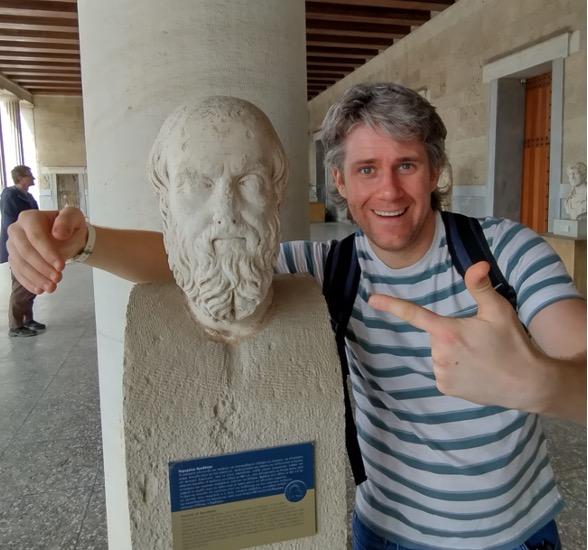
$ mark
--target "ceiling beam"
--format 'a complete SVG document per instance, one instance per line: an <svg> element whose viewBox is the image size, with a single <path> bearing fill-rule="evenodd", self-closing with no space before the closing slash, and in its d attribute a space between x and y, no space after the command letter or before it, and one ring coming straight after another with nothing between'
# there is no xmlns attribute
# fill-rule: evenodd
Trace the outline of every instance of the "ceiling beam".
<svg viewBox="0 0 588 550"><path fill-rule="evenodd" d="M62 89L77 90L81 90L81 85L74 83L65 83L61 84L55 83L47 83L45 84L35 84L30 86L30 88L41 89Z"/></svg>
<svg viewBox="0 0 588 550"><path fill-rule="evenodd" d="M364 59L346 58L342 56L334 57L311 56L307 56L307 64L320 65L330 65L332 64L347 65L351 67L356 67L364 64Z"/></svg>
<svg viewBox="0 0 588 550"><path fill-rule="evenodd" d="M64 62L52 61L38 61L3 59L0 55L0 66L12 66L22 68L30 67L34 68L45 67L63 67L80 68L80 64L76 62L62 61Z"/></svg>
<svg viewBox="0 0 588 550"><path fill-rule="evenodd" d="M315 74L311 74L307 75L308 82L336 82L346 77L346 74L329 74L331 73L324 74L319 73Z"/></svg>
<svg viewBox="0 0 588 550"><path fill-rule="evenodd" d="M311 19L322 20L342 21L358 23L379 24L394 24L408 26L419 26L428 21L430 17L426 11L412 10L380 8L369 6L361 6L334 4L329 4L313 1L306 1L306 17Z"/></svg>
<svg viewBox="0 0 588 550"><path fill-rule="evenodd" d="M50 30L56 27L58 28L55 30L62 30L66 31L72 28L77 28L78 26L77 18L59 17L51 17L29 16L21 14L17 15L7 15L0 12L0 24L14 28L29 28L33 27L38 28L41 30Z"/></svg>
<svg viewBox="0 0 588 550"><path fill-rule="evenodd" d="M33 104L31 93L3 75L4 74L0 74L0 88L8 91L14 94L19 98L27 101Z"/></svg>
<svg viewBox="0 0 588 550"><path fill-rule="evenodd" d="M10 40L4 40L0 39L0 52L8 48L12 51L29 51L58 52L62 51L67 52L75 51L79 56L79 48L78 44L72 43L55 43L33 42Z"/></svg>
<svg viewBox="0 0 588 550"><path fill-rule="evenodd" d="M35 82L71 82L81 84L81 78L77 76L42 75L28 75L14 76L10 75L11 79L20 84Z"/></svg>
<svg viewBox="0 0 588 550"><path fill-rule="evenodd" d="M367 0L320 0L320 3L327 4L342 4L347 5L402 9L429 11L442 11L453 4L455 0Z"/></svg>
<svg viewBox="0 0 588 550"><path fill-rule="evenodd" d="M51 68L21 69L7 68L2 71L6 77L10 78L22 76L56 76L79 77L81 74L79 70L64 68Z"/></svg>
<svg viewBox="0 0 588 550"><path fill-rule="evenodd" d="M361 37L345 35L339 35L327 33L322 33L320 34L307 34L307 45L314 46L336 46L340 48L348 48L365 47L381 49L386 49L393 44L392 38L386 39L370 37L369 36Z"/></svg>
<svg viewBox="0 0 588 550"><path fill-rule="evenodd" d="M82 96L82 91L58 90L44 90L32 88L31 87L30 91L34 96L38 95L65 96Z"/></svg>
<svg viewBox="0 0 588 550"><path fill-rule="evenodd" d="M342 55L348 58L364 59L374 57L379 53L379 49L368 48L370 49L355 48L345 48L339 47L319 46L307 45L307 55L319 55L327 57L336 57Z"/></svg>
<svg viewBox="0 0 588 550"><path fill-rule="evenodd" d="M28 41L32 39L51 39L57 41L67 41L73 43L79 43L78 32L62 32L42 30L22 29L9 28L5 25L0 24L0 38L11 38L18 41L20 39Z"/></svg>
<svg viewBox="0 0 588 550"><path fill-rule="evenodd" d="M0 49L0 59L13 59L25 61L60 61L64 60L73 61L79 60L79 55L72 53L62 53L64 54L45 52L15 52L11 50Z"/></svg>
<svg viewBox="0 0 588 550"><path fill-rule="evenodd" d="M376 24L369 24L358 25L352 22L338 21L315 20L309 19L306 23L306 27L307 33L323 33L350 36L370 37L388 39L401 38L410 33L411 28L407 26Z"/></svg>
<svg viewBox="0 0 588 550"><path fill-rule="evenodd" d="M351 72L355 69L353 67L337 65L326 65L322 66L312 65L307 65L307 72L310 73L316 72L325 73L329 72L330 73L344 73Z"/></svg>
<svg viewBox="0 0 588 550"><path fill-rule="evenodd" d="M0 0L0 12L3 13L6 11L11 10L28 15L27 11L33 14L42 14L46 12L49 14L56 12L62 13L73 14L77 19L77 2L53 1L49 2L40 0Z"/></svg>

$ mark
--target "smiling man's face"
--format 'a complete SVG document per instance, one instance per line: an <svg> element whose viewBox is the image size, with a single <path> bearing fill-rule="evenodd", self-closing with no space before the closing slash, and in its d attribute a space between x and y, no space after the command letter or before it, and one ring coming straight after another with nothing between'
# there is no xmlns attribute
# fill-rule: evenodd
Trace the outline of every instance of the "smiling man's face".
<svg viewBox="0 0 588 550"><path fill-rule="evenodd" d="M433 239L435 227L435 216L431 206L431 193L436 188L438 175L432 171L424 143L417 140L399 141L380 131L365 125L357 125L345 139L345 155L342 171L334 169L335 183L340 194L346 199L353 218L366 235L379 258L390 267L399 268L413 264L425 254Z"/></svg>

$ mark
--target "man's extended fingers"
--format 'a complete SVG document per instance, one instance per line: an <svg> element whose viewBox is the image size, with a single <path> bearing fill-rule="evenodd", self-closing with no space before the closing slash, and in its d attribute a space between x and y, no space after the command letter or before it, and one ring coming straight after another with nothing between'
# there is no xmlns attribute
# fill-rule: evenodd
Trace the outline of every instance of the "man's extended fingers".
<svg viewBox="0 0 588 550"><path fill-rule="evenodd" d="M502 309L504 300L492 286L488 273L490 268L489 263L482 261L471 266L466 272L464 278L466 287L478 305L478 318L494 317L497 315L502 315Z"/></svg>
<svg viewBox="0 0 588 550"><path fill-rule="evenodd" d="M48 233L48 228L52 220L43 220L45 225L37 218L24 217L21 224L20 217L18 222L8 227L8 239L7 246L11 265L13 261L12 256L16 254L27 261L32 263L35 269L49 278L54 280L58 272L64 268L65 263L56 249L55 242Z"/></svg>
<svg viewBox="0 0 588 550"><path fill-rule="evenodd" d="M17 279L24 277L34 285L40 289L51 292L55 289L55 284L61 280L61 272L55 269L42 258L35 248L26 240L21 240L17 249L14 239L8 239L7 245L10 262L10 267Z"/></svg>
<svg viewBox="0 0 588 550"><path fill-rule="evenodd" d="M408 301L384 295L374 294L368 299L368 304L376 309L390 313L419 329L424 330L430 334L434 334L436 330L446 319L422 307Z"/></svg>
<svg viewBox="0 0 588 550"><path fill-rule="evenodd" d="M51 292L55 289L55 285L50 281L39 274L27 264L19 261L14 262L11 256L11 271L14 277L19 281L21 285L34 294L41 294L46 291ZM20 267L16 267L17 264Z"/></svg>

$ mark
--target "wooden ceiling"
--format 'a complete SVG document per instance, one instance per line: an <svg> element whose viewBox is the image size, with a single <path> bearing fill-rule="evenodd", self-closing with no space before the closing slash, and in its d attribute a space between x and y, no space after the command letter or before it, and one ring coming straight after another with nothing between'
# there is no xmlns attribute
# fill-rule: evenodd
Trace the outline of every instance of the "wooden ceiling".
<svg viewBox="0 0 588 550"><path fill-rule="evenodd" d="M0 0L0 74L32 94L66 94L81 95L81 82L77 12L76 0Z"/></svg>
<svg viewBox="0 0 588 550"><path fill-rule="evenodd" d="M390 46L396 41L428 21L433 13L442 11L453 4L453 0L314 0L305 2L306 8L307 91L309 100Z"/></svg>
<svg viewBox="0 0 588 550"><path fill-rule="evenodd" d="M453 4L453 0L306 0L306 22L308 97L312 98L398 40L429 20L432 13L439 12ZM81 95L81 82L77 12L77 0L0 0L0 75L32 94Z"/></svg>

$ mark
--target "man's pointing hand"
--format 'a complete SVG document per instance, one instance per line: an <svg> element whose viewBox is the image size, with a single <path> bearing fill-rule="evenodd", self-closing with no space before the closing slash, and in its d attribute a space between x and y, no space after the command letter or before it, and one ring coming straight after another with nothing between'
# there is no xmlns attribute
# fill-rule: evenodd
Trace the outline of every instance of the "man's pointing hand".
<svg viewBox="0 0 588 550"><path fill-rule="evenodd" d="M465 275L466 287L477 303L478 309L476 316L467 318L453 318L441 316L411 302L382 295L372 295L368 301L372 307L392 314L410 324L429 333L433 366L439 390L445 394L463 398L473 402L529 410L527 377L534 375L533 368L538 352L525 332L511 305L492 288L488 275L489 267L488 262L479 262L468 269Z"/></svg>

